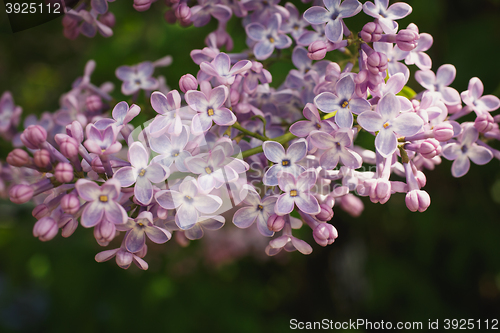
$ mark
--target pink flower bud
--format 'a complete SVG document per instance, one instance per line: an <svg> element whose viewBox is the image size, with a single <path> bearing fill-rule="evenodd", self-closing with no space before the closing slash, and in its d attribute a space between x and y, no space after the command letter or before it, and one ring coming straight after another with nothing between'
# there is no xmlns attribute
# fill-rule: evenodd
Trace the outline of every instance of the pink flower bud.
<svg viewBox="0 0 500 333"><path fill-rule="evenodd" d="M116 262L118 266L124 269L127 269L131 264L133 260L133 254L129 252L121 250L117 252L116 257Z"/></svg>
<svg viewBox="0 0 500 333"><path fill-rule="evenodd" d="M60 150L61 153L66 157L71 159L72 158L76 157L78 154L79 147L79 143L73 138L67 135L63 134L58 134L55 136L55 140L59 146Z"/></svg>
<svg viewBox="0 0 500 333"><path fill-rule="evenodd" d="M134 9L140 12L145 11L149 9L151 5L151 0L134 0L134 4L133 5Z"/></svg>
<svg viewBox="0 0 500 333"><path fill-rule="evenodd" d="M328 223L319 223L315 228L313 232L313 236L315 240L319 245L324 247L333 243L338 236L338 232L334 226Z"/></svg>
<svg viewBox="0 0 500 333"><path fill-rule="evenodd" d="M103 109L103 104L102 100L99 96L95 95L91 95L87 97L85 102L87 107L88 111L93 113L98 112Z"/></svg>
<svg viewBox="0 0 500 333"><path fill-rule="evenodd" d="M285 218L284 220L283 216L279 216L276 214L272 214L268 219L267 223L268 229L274 232L277 232L283 229L285 222Z"/></svg>
<svg viewBox="0 0 500 333"><path fill-rule="evenodd" d="M370 22L366 24L365 25L359 35L366 43L375 42L379 41L380 40L382 36L383 30L380 25L374 22Z"/></svg>
<svg viewBox="0 0 500 333"><path fill-rule="evenodd" d="M49 217L43 217L43 218L37 221L34 226L33 231L33 235L38 238L42 241L48 241L54 238L57 234L58 230L58 226L56 222L53 218Z"/></svg>
<svg viewBox="0 0 500 333"><path fill-rule="evenodd" d="M60 203L62 210L66 213L71 214L75 214L78 210L80 207L80 202L77 195L73 193L71 193L64 196L63 196Z"/></svg>
<svg viewBox="0 0 500 333"><path fill-rule="evenodd" d="M47 133L45 129L39 125L29 125L24 131L21 135L21 140L24 145L28 148L33 149L37 149L42 143L46 141Z"/></svg>
<svg viewBox="0 0 500 333"><path fill-rule="evenodd" d="M175 12L176 17L181 21L188 21L190 18L192 14L189 6L185 5L187 4L183 2L184 3L179 4L176 9Z"/></svg>
<svg viewBox="0 0 500 333"><path fill-rule="evenodd" d="M22 167L26 165L30 162L30 158L28 153L22 149L16 148L8 154L6 161L12 166L18 167Z"/></svg>
<svg viewBox="0 0 500 333"><path fill-rule="evenodd" d="M74 177L72 164L66 163L61 162L56 166L54 175L57 180L58 181L62 183L68 183L72 181Z"/></svg>
<svg viewBox="0 0 500 333"><path fill-rule="evenodd" d="M33 196L34 192L33 188L28 185L20 184L14 186L10 189L9 194L10 199L13 203L20 204L28 202Z"/></svg>
<svg viewBox="0 0 500 333"><path fill-rule="evenodd" d="M171 24L175 24L177 20L177 16L176 18L174 10L167 10L164 15L164 17L167 23Z"/></svg>
<svg viewBox="0 0 500 333"><path fill-rule="evenodd" d="M495 123L494 118L487 112L483 112L485 113L482 113L475 119L474 126L480 133L485 133L489 131L493 128L493 124Z"/></svg>
<svg viewBox="0 0 500 333"><path fill-rule="evenodd" d="M98 243L101 244L106 244L113 240L115 236L116 232L116 228L114 223L110 222L106 219L103 219L99 224L94 227L94 236Z"/></svg>
<svg viewBox="0 0 500 333"><path fill-rule="evenodd" d="M379 202L382 204L386 203L389 199L391 195L391 184L388 180L384 179L377 179L376 183L373 185L370 191L370 198L372 202L377 203L375 202Z"/></svg>
<svg viewBox="0 0 500 333"><path fill-rule="evenodd" d="M77 121L73 121L71 124L66 126L66 133L71 137L75 139L78 143L82 142L84 137L82 125Z"/></svg>
<svg viewBox="0 0 500 333"><path fill-rule="evenodd" d="M92 170L99 174L100 173L105 173L105 170L103 165L99 157L96 157L92 160L91 164Z"/></svg>
<svg viewBox="0 0 500 333"><path fill-rule="evenodd" d="M116 21L115 17L113 13L108 11L104 14L100 15L99 20L101 22L107 26L111 28L113 28L115 25Z"/></svg>
<svg viewBox="0 0 500 333"><path fill-rule="evenodd" d="M424 187L426 184L426 177L424 173L422 171L418 170L415 176L415 178L416 178L420 188Z"/></svg>
<svg viewBox="0 0 500 333"><path fill-rule="evenodd" d="M62 20L62 24L65 29L71 29L71 30L76 28L78 24L78 20L73 16L69 15L64 15Z"/></svg>
<svg viewBox="0 0 500 333"><path fill-rule="evenodd" d="M415 212L417 211L422 212L426 210L430 205L430 197L426 191L422 190L411 190L406 194L405 201L407 206L410 211Z"/></svg>
<svg viewBox="0 0 500 333"><path fill-rule="evenodd" d="M192 75L190 74L186 74L181 77L179 81L179 86L181 91L185 93L190 90L197 90L198 86L198 82L196 78Z"/></svg>
<svg viewBox="0 0 500 333"><path fill-rule="evenodd" d="M367 62L367 67L370 72L375 75L376 75L387 70L388 66L387 56L383 53L378 52L374 52L368 57Z"/></svg>
<svg viewBox="0 0 500 333"><path fill-rule="evenodd" d="M231 105L235 105L238 104L238 103L240 96L239 92L235 89L231 89L230 92Z"/></svg>
<svg viewBox="0 0 500 333"><path fill-rule="evenodd" d="M403 51L409 51L413 50L417 46L419 38L419 34L414 31L407 29L401 29L397 35L396 39L396 43L399 48Z"/></svg>
<svg viewBox="0 0 500 333"><path fill-rule="evenodd" d="M342 197L341 196L340 204L340 208L341 208L349 214L354 217L356 217L360 216L364 209L364 205L360 198L350 193L349 193Z"/></svg>
<svg viewBox="0 0 500 333"><path fill-rule="evenodd" d="M444 122L434 126L433 130L434 138L440 142L444 142L449 140L453 137L454 133L453 131L453 127L450 123L446 122Z"/></svg>
<svg viewBox="0 0 500 333"><path fill-rule="evenodd" d="M308 57L312 60L319 60L323 59L326 55L327 51L327 45L322 41L316 41L312 43L311 43L308 48Z"/></svg>
<svg viewBox="0 0 500 333"><path fill-rule="evenodd" d="M450 115L458 112L463 108L461 103L454 105L446 105L448 112Z"/></svg>
<svg viewBox="0 0 500 333"><path fill-rule="evenodd" d="M425 140L421 143L419 150L419 153L425 158L431 159L435 156L440 154L442 150L442 148L439 142L439 141L434 138L430 138Z"/></svg>
<svg viewBox="0 0 500 333"><path fill-rule="evenodd" d="M78 225L78 222L72 215L68 214L63 214L59 219L58 223L58 227L61 228L61 236L66 238L72 235L76 229Z"/></svg>
<svg viewBox="0 0 500 333"><path fill-rule="evenodd" d="M36 151L34 154L34 163L37 167L42 168L46 168L50 165L51 161L51 157L49 152L44 149L43 149Z"/></svg>
<svg viewBox="0 0 500 333"><path fill-rule="evenodd" d="M40 204L35 207L32 212L33 217L34 217L38 220L44 217L49 215L50 213L49 209L48 209L47 205L43 204Z"/></svg>
<svg viewBox="0 0 500 333"><path fill-rule="evenodd" d="M322 203L320 206L321 210L319 214L316 215L316 218L322 221L327 221L331 220L334 214L333 210L332 209L329 205Z"/></svg>

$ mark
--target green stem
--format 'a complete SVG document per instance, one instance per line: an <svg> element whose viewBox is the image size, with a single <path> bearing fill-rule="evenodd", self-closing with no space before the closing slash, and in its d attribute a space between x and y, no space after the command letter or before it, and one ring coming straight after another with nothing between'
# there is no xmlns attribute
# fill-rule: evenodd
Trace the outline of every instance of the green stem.
<svg viewBox="0 0 500 333"><path fill-rule="evenodd" d="M290 141L295 138L297 137L290 132L288 132L283 135L272 139L262 140L265 141L274 141L283 144ZM263 152L263 150L262 146L258 146L258 147L253 148L242 152L242 157L244 158Z"/></svg>
<svg viewBox="0 0 500 333"><path fill-rule="evenodd" d="M266 141L270 139L266 137L250 131L244 128L237 122L236 123L232 125L232 127L244 133L249 136L256 138L262 141Z"/></svg>

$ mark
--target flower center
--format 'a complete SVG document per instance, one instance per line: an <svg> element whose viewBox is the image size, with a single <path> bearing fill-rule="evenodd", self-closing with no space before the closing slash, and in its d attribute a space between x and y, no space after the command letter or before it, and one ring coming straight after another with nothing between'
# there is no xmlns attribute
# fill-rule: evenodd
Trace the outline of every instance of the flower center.
<svg viewBox="0 0 500 333"><path fill-rule="evenodd" d="M389 127L390 126L389 122L387 122L382 126L385 128Z"/></svg>
<svg viewBox="0 0 500 333"><path fill-rule="evenodd" d="M268 38L271 43L274 43L275 41L276 40L272 37L270 37Z"/></svg>
<svg viewBox="0 0 500 333"><path fill-rule="evenodd" d="M259 204L257 207L258 207L258 210L263 210L263 206Z"/></svg>
<svg viewBox="0 0 500 333"><path fill-rule="evenodd" d="M208 107L207 113L209 116L213 116L214 114L214 109L210 107L209 109Z"/></svg>
<svg viewBox="0 0 500 333"><path fill-rule="evenodd" d="M213 171L214 170L210 167L208 165L205 169L205 170L207 174L211 174Z"/></svg>
<svg viewBox="0 0 500 333"><path fill-rule="evenodd" d="M180 154L179 153L178 151L174 151L174 153L173 151L171 155L173 156L171 157L176 157Z"/></svg>
<svg viewBox="0 0 500 333"><path fill-rule="evenodd" d="M349 103L346 99L341 105L342 108L346 108L349 104Z"/></svg>
<svg viewBox="0 0 500 333"><path fill-rule="evenodd" d="M290 161L288 160L282 160L282 166L289 166L290 165Z"/></svg>
<svg viewBox="0 0 500 333"><path fill-rule="evenodd" d="M100 195L99 197L99 201L104 202L108 202L108 196L106 195Z"/></svg>
<svg viewBox="0 0 500 333"><path fill-rule="evenodd" d="M145 175L146 171L145 169L142 169L139 174L140 177L141 175L141 177Z"/></svg>
<svg viewBox="0 0 500 333"><path fill-rule="evenodd" d="M141 80L137 79L135 80L135 84L140 86L141 84Z"/></svg>
<svg viewBox="0 0 500 333"><path fill-rule="evenodd" d="M316 125L316 128L321 129L321 127L320 123L316 123L315 127Z"/></svg>
<svg viewBox="0 0 500 333"><path fill-rule="evenodd" d="M292 197L296 197L298 194L297 190L291 190L290 193L291 198Z"/></svg>

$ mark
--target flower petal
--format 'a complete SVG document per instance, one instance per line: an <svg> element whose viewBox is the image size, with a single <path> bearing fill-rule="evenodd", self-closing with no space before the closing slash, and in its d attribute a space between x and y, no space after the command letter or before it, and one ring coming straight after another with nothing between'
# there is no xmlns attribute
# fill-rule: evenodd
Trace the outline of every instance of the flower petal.
<svg viewBox="0 0 500 333"><path fill-rule="evenodd" d="M249 207L244 207L235 212L233 218L233 222L237 227L242 228L247 228L251 226L257 218L258 214L259 216L259 212L255 207L247 206Z"/></svg>

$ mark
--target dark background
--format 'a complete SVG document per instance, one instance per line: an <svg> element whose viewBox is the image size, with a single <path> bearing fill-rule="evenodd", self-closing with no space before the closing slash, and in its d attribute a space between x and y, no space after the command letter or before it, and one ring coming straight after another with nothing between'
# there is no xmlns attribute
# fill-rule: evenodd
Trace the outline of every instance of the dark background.
<svg viewBox="0 0 500 333"><path fill-rule="evenodd" d="M299 233L315 250L308 257L296 253L269 259L264 254L265 244L248 232L246 247L238 248L224 237L242 237L229 222L217 235L182 248L172 241L164 245L150 244L147 260L151 268L144 272L134 267L126 271L117 267L113 261L101 264L94 262L94 255L103 249L93 240L92 231L79 227L72 237L65 239L59 236L45 244L32 236L33 219L30 205L16 206L5 200L0 203L0 332L102 332L150 330L185 332L202 330L224 332L280 332L289 330L289 320L293 318L304 321L328 319L339 321L361 318L373 321L422 321L426 325L429 319L500 319L500 173L498 159L485 166L472 165L469 174L456 180L450 174L451 162L445 161L433 171L427 171L427 190L433 202L425 213L411 213L405 207L403 195L394 195L386 205L373 204L365 200L365 212L357 219L336 208L333 222L339 232L339 239L326 249L314 244L310 231L305 226ZM166 25L162 16L165 9L162 2L155 3L149 11L140 14L132 9L132 1L109 3L117 19L114 36L108 39L98 36L92 39L81 36L74 42L63 38L60 18L35 28L14 34L9 33L5 14L0 16L0 55L0 92L10 89L25 115L57 110L60 93L68 91L73 80L82 74L86 60L95 59L98 66L92 77L94 84L112 80L116 85L113 96L121 101L119 82L114 75L116 67L173 55L174 64L154 72L165 76L171 88L177 88L180 76L187 73L196 74L198 68L189 57L190 49L202 49L204 36L215 28L215 23L200 29ZM485 94L500 95L499 65L500 19L500 0L413 0L413 14L399 22L401 28L412 22L434 36L434 44L428 52L433 60L433 70L446 63L455 64L458 76L452 86L460 92L466 90L469 79L477 75L484 82ZM243 48L244 39L238 21L230 22L237 52ZM345 20L351 31L358 31L370 18L362 14ZM270 68L276 85L284 72ZM414 81L409 84L418 92L421 88Z"/></svg>

